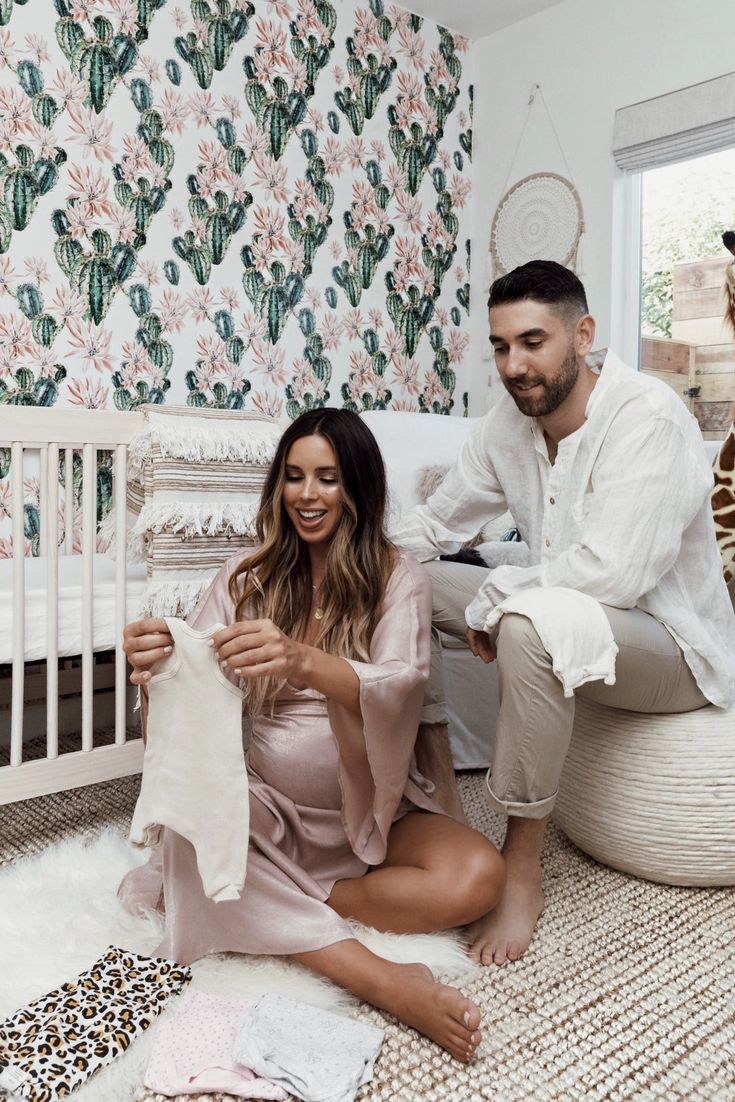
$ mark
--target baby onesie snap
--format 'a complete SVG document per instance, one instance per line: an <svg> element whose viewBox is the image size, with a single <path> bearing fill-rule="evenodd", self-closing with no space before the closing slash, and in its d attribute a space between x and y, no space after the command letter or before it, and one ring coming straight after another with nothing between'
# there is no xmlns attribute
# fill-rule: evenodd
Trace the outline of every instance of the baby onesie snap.
<svg viewBox="0 0 735 1102"><path fill-rule="evenodd" d="M249 836L249 793L242 738L242 691L225 678L209 640L224 625L218 624L197 632L182 620L167 617L166 622L175 643L171 654L158 665L148 684L149 706L142 783L130 830L130 842L139 847L160 845L164 826L188 840L196 850L197 866L206 896L216 902L238 899L245 881Z"/></svg>
<svg viewBox="0 0 735 1102"><path fill-rule="evenodd" d="M285 1100L286 1092L274 1083L257 1077L253 1071L235 1061L232 1055L234 1037L239 1022L251 1004L241 1000L233 1000L190 990L180 1001L174 1014L162 1022L157 1033L144 1084L150 1090L171 1097L184 1094L222 1093L242 1098Z"/></svg>
<svg viewBox="0 0 735 1102"><path fill-rule="evenodd" d="M352 1102L359 1087L372 1080L374 1064L384 1037L384 1031L371 1025L300 1002L278 993L269 993L259 998L242 1016L233 1051L234 1059L251 1068L257 1074L274 1081L305 1102Z"/></svg>
<svg viewBox="0 0 735 1102"><path fill-rule="evenodd" d="M179 994L191 979L191 971L170 961L143 956L111 946L94 965L75 979L23 1007L0 1024L0 1088L30 1102L46 1102L65 1097L84 1083L94 1072L110 1063L128 1048L132 1040L145 1030L165 1008L170 996Z"/></svg>

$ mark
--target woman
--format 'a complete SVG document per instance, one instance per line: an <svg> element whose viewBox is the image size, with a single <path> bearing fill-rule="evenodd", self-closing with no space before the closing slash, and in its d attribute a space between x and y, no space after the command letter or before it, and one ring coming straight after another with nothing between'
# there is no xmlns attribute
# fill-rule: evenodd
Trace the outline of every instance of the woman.
<svg viewBox="0 0 735 1102"><path fill-rule="evenodd" d="M165 831L163 862L167 927L162 952L184 962L215 951L286 954L423 1032L461 1060L470 1060L480 1039L478 1009L456 989L438 984L423 964L399 965L376 956L354 938L347 917L393 932L435 931L469 923L487 912L499 900L505 875L501 856L484 836L442 813L431 782L416 772L413 749L429 661L431 601L429 577L414 559L399 552L383 533L387 488L381 454L371 433L355 413L327 408L304 414L285 431L265 483L257 523L260 548L244 560L227 562L188 622L199 631L219 622L229 625L212 636L218 657L228 677L245 683L252 728L248 756L250 792L250 842L246 886L239 901L214 903L204 896L192 845L170 830ZM125 649L134 670L130 680L144 689L152 667L173 643L164 620L143 620L125 629ZM145 874L131 874L122 890L127 902L140 901Z"/></svg>

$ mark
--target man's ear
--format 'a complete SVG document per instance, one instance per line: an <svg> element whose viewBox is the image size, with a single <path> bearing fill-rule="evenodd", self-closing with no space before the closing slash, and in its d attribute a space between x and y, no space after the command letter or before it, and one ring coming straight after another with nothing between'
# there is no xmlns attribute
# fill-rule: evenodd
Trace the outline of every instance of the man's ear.
<svg viewBox="0 0 735 1102"><path fill-rule="evenodd" d="M586 314L579 319L575 328L575 351L578 356L585 357L592 349L595 337L596 325L594 318L590 315Z"/></svg>

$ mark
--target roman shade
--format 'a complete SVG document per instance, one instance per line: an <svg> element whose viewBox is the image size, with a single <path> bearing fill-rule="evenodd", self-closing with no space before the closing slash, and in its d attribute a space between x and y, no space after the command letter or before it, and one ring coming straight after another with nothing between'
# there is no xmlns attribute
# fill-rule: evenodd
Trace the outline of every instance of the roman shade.
<svg viewBox="0 0 735 1102"><path fill-rule="evenodd" d="M735 73L729 74L616 110L613 141L613 154L618 167L628 172L638 172L735 146Z"/></svg>

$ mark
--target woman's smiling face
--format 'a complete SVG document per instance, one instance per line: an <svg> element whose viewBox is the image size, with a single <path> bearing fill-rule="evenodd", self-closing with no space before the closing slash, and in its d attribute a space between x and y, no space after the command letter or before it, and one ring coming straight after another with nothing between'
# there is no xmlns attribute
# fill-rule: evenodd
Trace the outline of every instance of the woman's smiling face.
<svg viewBox="0 0 735 1102"><path fill-rule="evenodd" d="M315 434L301 437L294 442L286 455L283 505L299 537L307 544L316 545L327 543L331 540L343 516L343 498L340 486L336 456L330 443L325 437Z"/></svg>

